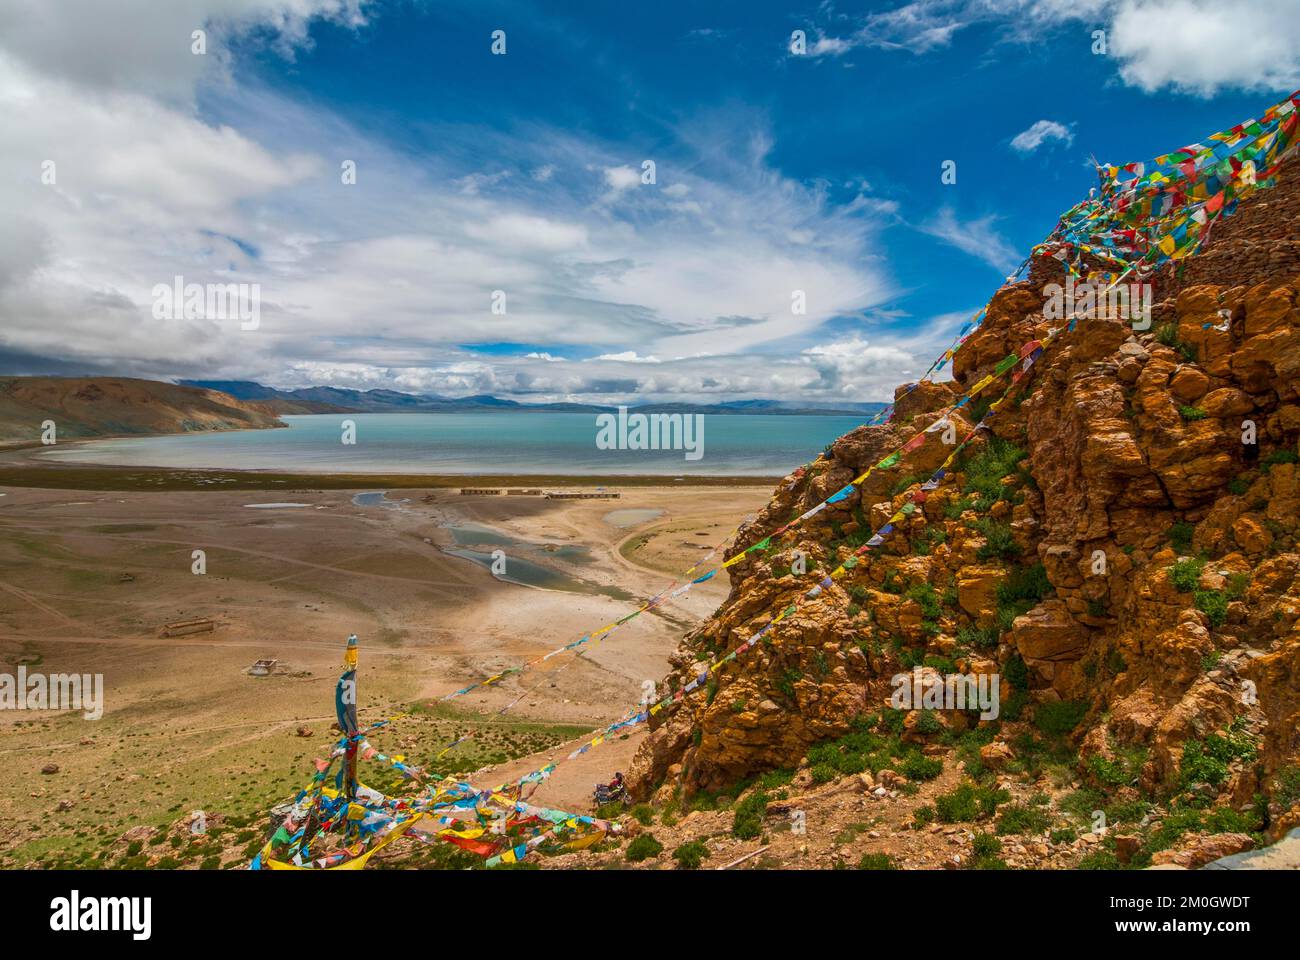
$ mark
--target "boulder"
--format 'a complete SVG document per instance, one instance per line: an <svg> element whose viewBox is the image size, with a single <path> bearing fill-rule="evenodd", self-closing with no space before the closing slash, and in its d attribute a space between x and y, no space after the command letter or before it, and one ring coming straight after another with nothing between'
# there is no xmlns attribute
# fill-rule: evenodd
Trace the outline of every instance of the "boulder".
<svg viewBox="0 0 1300 960"><path fill-rule="evenodd" d="M1001 741L995 741L981 747L979 753L981 761L991 769L998 770L1004 768L1007 763L1014 759L1014 754L1009 745Z"/></svg>
<svg viewBox="0 0 1300 960"><path fill-rule="evenodd" d="M1270 531L1256 517L1249 515L1243 515L1236 520L1232 527L1233 538L1244 553L1250 556L1256 556L1267 552L1273 542L1273 537Z"/></svg>
<svg viewBox="0 0 1300 960"><path fill-rule="evenodd" d="M1169 386L1173 394L1179 399L1189 404L1197 400L1206 394L1210 385L1209 377L1197 367L1190 365L1183 365L1176 370Z"/></svg>
<svg viewBox="0 0 1300 960"><path fill-rule="evenodd" d="M982 622L989 622L997 608L997 589L1007 579L1007 570L1003 567L987 565L963 566L956 574L958 604L966 613Z"/></svg>
<svg viewBox="0 0 1300 960"><path fill-rule="evenodd" d="M1071 617L1065 603L1060 600L1047 600L1014 620L1012 631L1015 646L1026 660L1073 661L1081 657L1088 641L1089 631Z"/></svg>
<svg viewBox="0 0 1300 960"><path fill-rule="evenodd" d="M1254 842L1249 835L1238 833L1222 833L1196 837L1190 845L1177 850L1166 850L1155 853L1152 858L1152 866L1171 864L1188 869L1197 869L1221 858L1251 850L1254 846Z"/></svg>

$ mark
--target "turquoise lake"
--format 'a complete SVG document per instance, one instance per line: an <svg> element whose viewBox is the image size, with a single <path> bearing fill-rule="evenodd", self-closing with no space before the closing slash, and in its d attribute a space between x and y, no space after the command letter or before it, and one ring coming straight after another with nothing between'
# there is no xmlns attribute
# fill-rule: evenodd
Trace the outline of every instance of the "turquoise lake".
<svg viewBox="0 0 1300 960"><path fill-rule="evenodd" d="M327 473L506 474L716 476L781 476L814 458L828 443L864 422L866 418L839 416L704 415L703 456L687 461L684 450L603 450L596 447L597 427L594 415L582 413L477 412L460 414L362 414L286 416L287 428L102 440L42 452L44 458L68 462L175 468L235 469ZM356 444L346 445L341 442L343 420L356 424Z"/></svg>

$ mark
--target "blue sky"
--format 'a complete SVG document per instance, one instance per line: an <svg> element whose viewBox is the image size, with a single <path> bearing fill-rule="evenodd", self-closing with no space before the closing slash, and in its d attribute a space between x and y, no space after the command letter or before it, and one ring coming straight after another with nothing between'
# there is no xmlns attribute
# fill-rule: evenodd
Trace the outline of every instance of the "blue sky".
<svg viewBox="0 0 1300 960"><path fill-rule="evenodd" d="M17 184L1 199L18 213L0 246L0 359L8 372L114 372L159 377L245 377L290 388L314 383L549 400L772 398L827 402L889 399L895 385L921 373L1035 242L1096 182L1089 160L1144 160L1252 116L1300 84L1300 2L1257 0L1250 18L1202 0L917 0L911 3L438 3L349 0L180 0L167 4L124 2L109 16L93 3L45 14L18 0L0 0L0 143ZM251 332L220 316L163 320L151 315L152 289L178 275L196 283L258 283L262 325ZM57 184L36 179L44 161L57 163ZM492 31L505 30L506 55L491 54ZM205 30L206 53L190 50L192 29ZM940 182L944 161L956 162L956 184ZM341 183L342 162L356 163L356 183ZM493 291L505 293L505 313L491 312ZM1094 54L1095 30L1106 31L1106 53ZM644 162L654 161L655 183L641 182ZM795 291L803 291L806 313L791 311ZM806 52L789 49L801 29Z"/></svg>

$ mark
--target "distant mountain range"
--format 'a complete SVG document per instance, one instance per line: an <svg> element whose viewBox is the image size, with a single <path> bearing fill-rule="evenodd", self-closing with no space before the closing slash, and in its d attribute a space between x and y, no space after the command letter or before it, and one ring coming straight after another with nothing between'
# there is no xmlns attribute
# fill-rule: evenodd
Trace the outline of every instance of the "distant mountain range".
<svg viewBox="0 0 1300 960"><path fill-rule="evenodd" d="M484 395L454 398L428 394L413 394L381 389L363 391L330 387L310 387L286 391L249 381L227 380L181 380L179 384L223 392L239 400L255 402L282 414L305 413L366 412L398 413L403 412L436 413L491 411L508 409L519 412L608 412L616 410L617 406L574 403L526 403ZM631 411L671 413L679 412L738 415L752 414L869 416L885 408L886 404L877 402L849 403L796 402L755 399L710 404L662 403L628 405Z"/></svg>
<svg viewBox="0 0 1300 960"><path fill-rule="evenodd" d="M0 444L36 442L47 420L54 423L58 440L282 427L287 426L279 418L286 415L356 413L436 413L508 411L526 414L537 412L598 413L616 411L618 407L575 403L528 404L487 396L455 398L380 390L362 391L318 386L284 392L252 381L190 380L175 383L119 377L0 376ZM886 406L880 403L836 404L792 403L768 400L746 400L707 405L672 403L628 406L630 411L668 413L819 415L844 415L865 419Z"/></svg>

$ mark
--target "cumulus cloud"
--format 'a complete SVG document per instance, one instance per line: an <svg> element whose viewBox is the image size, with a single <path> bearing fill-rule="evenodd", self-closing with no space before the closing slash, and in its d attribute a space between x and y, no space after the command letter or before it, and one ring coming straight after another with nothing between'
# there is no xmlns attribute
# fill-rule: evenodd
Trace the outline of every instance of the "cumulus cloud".
<svg viewBox="0 0 1300 960"><path fill-rule="evenodd" d="M828 320L877 305L894 293L873 252L883 216L866 204L833 204L820 188L789 180L767 164L771 141L747 114L720 137L715 116L697 130L682 125L679 156L662 158L659 172L674 171L663 187L644 185L622 148L552 129L536 129L528 139L477 129L472 150L415 159L350 127L317 106L294 102L173 55L177 35L188 45L189 23L208 24L210 58L237 29L289 55L307 43L312 18L359 26L371 8L358 0L210 0L165 4L155 21L130 3L102 16L98 4L46 7L45 22L31 26L25 4L0 0L0 33L0 205L8 219L0 241L0 349L12 372L79 369L159 377L249 377L284 387L324 383L447 393L501 393L541 399L621 395L791 396L829 381L796 354L757 368L746 352L791 337L813 337ZM257 284L262 326L242 331L237 319L155 319L151 291L177 276L188 282ZM472 343L541 344L514 357L475 353ZM64 56L98 41L112 49L113 57ZM356 184L340 182L341 159L356 164ZM803 292L807 312L792 311L794 291ZM505 293L503 313L491 309L496 292ZM46 160L53 164L53 182L41 181ZM601 202L612 188L620 193L616 206Z"/></svg>
<svg viewBox="0 0 1300 960"><path fill-rule="evenodd" d="M1112 23L1111 52L1121 61L1120 74L1126 82L1150 93L1167 87L1208 97L1223 88L1287 91L1300 87L1300 9L1294 0L1254 0L1245 6L1198 0L1156 0L1144 3L1128 0L1115 6Z"/></svg>
<svg viewBox="0 0 1300 960"><path fill-rule="evenodd" d="M551 356L541 365L530 355L450 362L439 366L411 367L300 361L288 370L281 386L301 386L324 382L361 389L383 387L443 395L508 394L526 402L568 401L615 404L665 398L708 403L741 397L848 403L889 400L899 379L919 377L937 355L950 344L954 330L974 313L974 309L913 322L910 336L886 335L882 329L879 341L857 334L820 342L790 353L759 356L732 355L670 359L614 355L575 360Z"/></svg>
<svg viewBox="0 0 1300 960"><path fill-rule="evenodd" d="M1019 152L1028 153L1035 151L1044 143L1051 140L1057 140L1062 142L1067 146L1073 142L1073 134L1067 126L1058 122L1044 119L1037 121L1025 130L1017 134L1011 141L1011 147Z"/></svg>
<svg viewBox="0 0 1300 960"><path fill-rule="evenodd" d="M616 191L622 191L634 188L641 184L641 174L629 166L621 165L616 167L609 167L604 170L604 178L609 187Z"/></svg>
<svg viewBox="0 0 1300 960"><path fill-rule="evenodd" d="M5 53L40 75L56 76L88 91L114 90L159 96L164 100L190 102L199 80L228 81L229 42L267 36L280 55L289 57L309 42L308 28L317 18L357 29L365 25L373 0L167 0L161 3L154 0L61 0L58 4L37 0L3 0L0 4L0 35ZM197 30L205 31L205 53L195 54L191 35Z"/></svg>

